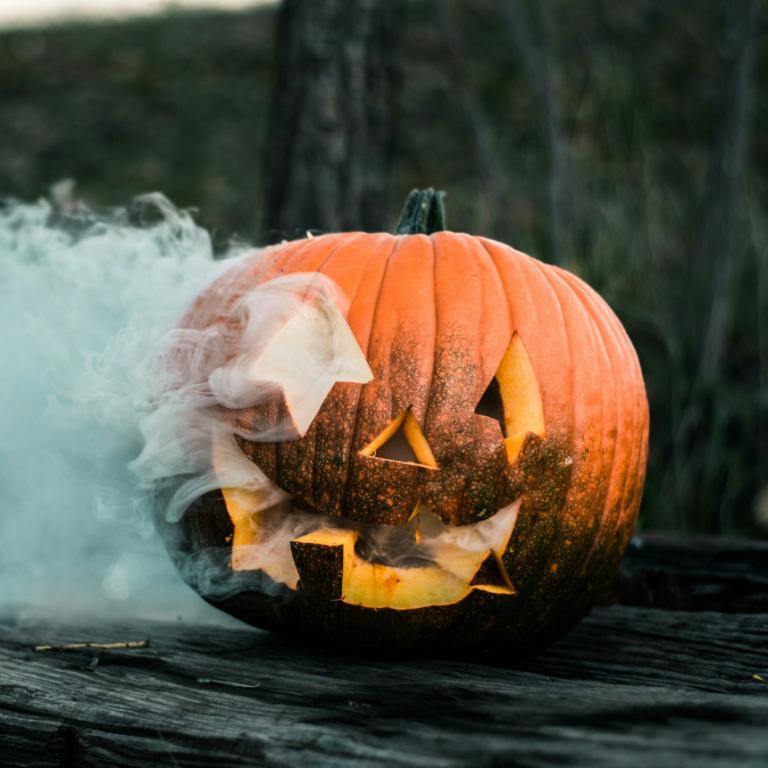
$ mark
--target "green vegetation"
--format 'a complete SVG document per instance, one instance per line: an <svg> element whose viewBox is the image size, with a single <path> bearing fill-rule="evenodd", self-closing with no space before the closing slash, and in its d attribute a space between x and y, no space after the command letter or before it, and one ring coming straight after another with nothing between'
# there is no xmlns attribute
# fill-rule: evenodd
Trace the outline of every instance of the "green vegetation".
<svg viewBox="0 0 768 768"><path fill-rule="evenodd" d="M261 143L268 100L274 10L244 14L179 14L122 23L52 27L44 31L14 32L0 36L0 192L31 200L45 193L53 182L66 177L76 179L80 195L97 206L124 205L139 192L161 190L179 206L199 208L201 222L218 233L251 237L259 198Z"/></svg>
<svg viewBox="0 0 768 768"><path fill-rule="evenodd" d="M760 132L768 118L768 55L760 43L768 38L768 12L757 18L752 73L743 84L732 74L745 45L735 4L728 0L618 3L601 0L559 1L550 20L523 4L532 32L517 40L502 0L411 2L403 43L404 71L399 153L383 227L391 229L408 188L428 185L447 190L448 227L492 235L546 260L556 260L589 280L618 312L639 350L652 405L652 450L642 526L702 532L758 534L757 499L768 480L768 146ZM179 205L199 208L201 221L221 237L259 238L260 173L269 90L275 10L270 8L235 14L174 14L152 20L10 32L0 36L0 192L30 199L45 193L51 183L65 176L77 179L81 195L97 205L125 204L135 193L159 188ZM714 358L707 331L713 303L726 311L717 315L722 341ZM549 46L532 46L545 30ZM741 160L728 150L741 140ZM552 75L549 85L541 80L545 65Z"/></svg>

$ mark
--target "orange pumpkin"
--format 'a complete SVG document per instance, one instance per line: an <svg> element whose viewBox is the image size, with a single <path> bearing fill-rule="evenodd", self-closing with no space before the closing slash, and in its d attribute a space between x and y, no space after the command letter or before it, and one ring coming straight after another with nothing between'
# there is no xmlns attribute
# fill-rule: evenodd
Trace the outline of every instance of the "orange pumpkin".
<svg viewBox="0 0 768 768"><path fill-rule="evenodd" d="M453 652L479 647L504 653L537 648L559 636L586 613L609 581L631 536L641 498L647 454L648 408L637 356L621 324L603 300L576 276L487 238L442 231L442 194L428 190L411 195L397 234L351 232L304 239L270 247L260 260L242 260L196 300L181 325L199 330L226 319L234 298L253 285L290 273L319 272L333 280L349 301L347 321L374 374L369 383L335 383L305 434L294 440L258 443L238 438L239 449L303 510L325 522L290 542L290 562L276 567L247 555L259 547L259 520L249 514L247 493L231 487L206 494L188 509L173 539L172 550L183 555L205 552L215 558L227 589L205 596L221 608L258 626L323 638L336 645L407 652ZM366 549L367 532L383 529L401 538L400 556L389 560ZM419 522L439 528L431 556L423 555ZM237 418L248 423L264 416L246 409Z"/></svg>

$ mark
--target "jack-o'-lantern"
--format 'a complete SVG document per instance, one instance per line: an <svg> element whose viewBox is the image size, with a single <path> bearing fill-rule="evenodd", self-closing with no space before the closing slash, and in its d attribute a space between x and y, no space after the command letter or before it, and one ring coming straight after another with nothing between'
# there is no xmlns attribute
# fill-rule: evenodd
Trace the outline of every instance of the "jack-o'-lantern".
<svg viewBox="0 0 768 768"><path fill-rule="evenodd" d="M601 594L631 536L641 497L647 452L648 416L646 396L636 354L619 321L600 297L577 277L490 239L443 231L441 192L412 192L395 235L352 232L311 237L270 247L257 258L241 260L199 297L180 325L197 331L232 326L232 306L251 287L298 274L324 274L346 299L347 327L371 371L367 377L338 380L323 391L312 414L299 415L287 386L277 387L258 409L216 403L217 412L232 429L210 439L212 487L189 506L168 539L178 560L202 557L215 573L207 581L181 567L190 582L213 604L257 626L320 638L340 646L412 653L487 649L504 653L542 647L580 619ZM232 485L219 470L231 459L256 467L280 495L280 503L265 503L257 491ZM260 426L281 415L297 427L273 440ZM285 323L270 347L289 347L298 336Z"/></svg>

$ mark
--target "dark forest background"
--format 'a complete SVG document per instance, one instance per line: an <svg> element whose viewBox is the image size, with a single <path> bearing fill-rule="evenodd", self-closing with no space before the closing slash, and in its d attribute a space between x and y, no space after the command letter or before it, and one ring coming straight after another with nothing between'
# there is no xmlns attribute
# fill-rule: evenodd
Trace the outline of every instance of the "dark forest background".
<svg viewBox="0 0 768 768"><path fill-rule="evenodd" d="M625 4L599 0L358 0L290 1L281 8L271 6L240 13L175 13L132 21L70 25L0 32L0 195L35 200L62 178L76 179L78 195L95 207L125 205L137 193L160 189L180 207L194 207L221 246L234 237L259 243L303 234L306 229L391 229L408 189L430 185L447 190L449 228L493 237L579 273L602 293L624 322L640 354L652 406L652 445L642 528L725 534L768 535L768 45L768 14L761 0L644 0Z"/></svg>

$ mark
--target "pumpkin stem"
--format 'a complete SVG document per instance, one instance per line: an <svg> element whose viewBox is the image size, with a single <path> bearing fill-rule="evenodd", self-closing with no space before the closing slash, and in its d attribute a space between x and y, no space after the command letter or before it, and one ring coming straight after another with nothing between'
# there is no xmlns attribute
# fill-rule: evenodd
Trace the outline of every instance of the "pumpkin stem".
<svg viewBox="0 0 768 768"><path fill-rule="evenodd" d="M414 189L409 194L395 229L395 235L428 234L445 229L444 191L436 191L433 187L422 190Z"/></svg>

